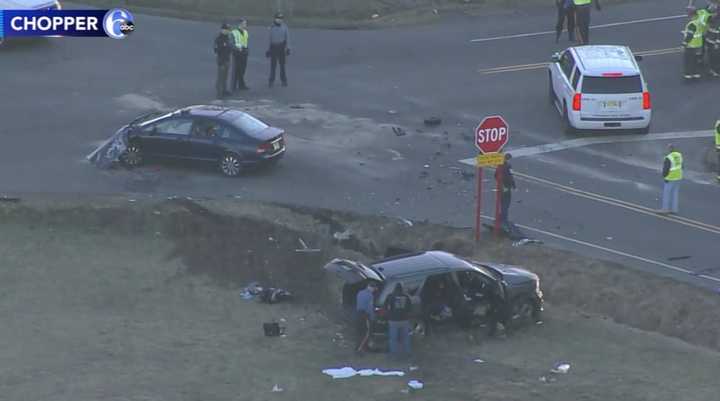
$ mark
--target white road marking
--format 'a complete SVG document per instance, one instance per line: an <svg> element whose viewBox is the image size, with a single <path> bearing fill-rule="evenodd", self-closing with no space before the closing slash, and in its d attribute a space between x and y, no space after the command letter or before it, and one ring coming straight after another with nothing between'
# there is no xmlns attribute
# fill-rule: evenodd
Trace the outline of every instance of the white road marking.
<svg viewBox="0 0 720 401"><path fill-rule="evenodd" d="M553 233L540 229L527 226L526 225L516 224L520 228L552 237L558 239L574 243L580 245L596 249L616 255L640 261L665 268L674 271L717 282L720 282L720 278L713 277L703 274L697 274L692 271L676 266L632 254L603 246ZM494 220L492 217L483 215L482 217L487 220Z"/></svg>
<svg viewBox="0 0 720 401"><path fill-rule="evenodd" d="M606 28L626 25L661 21L684 18L688 18L686 14L676 15L643 19L596 25L590 27L590 29ZM500 40L547 35L555 33L554 29L553 31L546 31L530 33L516 34L499 36L487 38L479 38L470 40L471 43L476 43Z"/></svg>
<svg viewBox="0 0 720 401"><path fill-rule="evenodd" d="M541 154L594 145L601 144L623 143L648 141L712 137L714 132L707 130L695 131L672 132L655 134L641 135L610 136L579 138L559 142L512 149L507 150L506 153L512 153L513 157L531 156ZM476 162L474 158L460 160L461 163L474 166Z"/></svg>

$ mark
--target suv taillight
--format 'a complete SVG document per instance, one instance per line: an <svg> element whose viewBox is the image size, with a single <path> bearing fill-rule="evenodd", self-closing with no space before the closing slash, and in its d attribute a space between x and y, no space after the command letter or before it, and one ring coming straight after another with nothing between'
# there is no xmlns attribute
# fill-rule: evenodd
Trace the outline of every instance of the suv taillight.
<svg viewBox="0 0 720 401"><path fill-rule="evenodd" d="M643 92L643 109L646 110L652 109L651 108L651 100L650 93L648 92Z"/></svg>
<svg viewBox="0 0 720 401"><path fill-rule="evenodd" d="M580 111L582 106L581 95L582 97L581 93L576 93L573 98L572 107L573 110L576 111Z"/></svg>

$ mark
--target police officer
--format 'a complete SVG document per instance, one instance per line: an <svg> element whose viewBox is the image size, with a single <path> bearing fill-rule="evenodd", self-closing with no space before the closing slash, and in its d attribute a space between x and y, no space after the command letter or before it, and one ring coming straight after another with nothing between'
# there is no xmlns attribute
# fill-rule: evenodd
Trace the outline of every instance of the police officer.
<svg viewBox="0 0 720 401"><path fill-rule="evenodd" d="M681 154L671 143L668 147L668 153L664 160L662 173L664 180L664 184L662 198L662 207L659 212L662 214L668 214L670 213L677 214L679 210L679 186L683 176L683 158Z"/></svg>
<svg viewBox="0 0 720 401"><path fill-rule="evenodd" d="M227 23L223 23L220 32L215 39L214 44L214 52L216 55L217 69L216 86L216 94L218 98L220 98L230 95L226 88L229 68L230 66L231 54L233 47L232 40L230 36L230 27Z"/></svg>
<svg viewBox="0 0 720 401"><path fill-rule="evenodd" d="M709 21L705 35L705 42L708 53L708 65L710 74L716 77L720 77L720 14L717 4L712 4L707 8L713 13Z"/></svg>
<svg viewBox="0 0 720 401"><path fill-rule="evenodd" d="M575 23L579 32L579 40L581 44L585 45L589 44L589 31L591 19L591 7L593 0L573 0L575 11ZM599 12L601 8L599 0L594 0L595 7Z"/></svg>
<svg viewBox="0 0 720 401"><path fill-rule="evenodd" d="M512 172L512 168L509 162L512 158L512 154L508 153L505 156L504 163L497 168L495 172L495 176L500 192L498 192L501 198L501 207L500 218L501 226L505 229L510 229L509 215L509 211L511 203L512 195L511 191L516 189L515 181Z"/></svg>
<svg viewBox="0 0 720 401"><path fill-rule="evenodd" d="M555 43L558 43L566 20L567 22L568 41L574 42L575 40L574 36L575 32L575 13L573 0L555 0L558 13L556 27L556 38Z"/></svg>
<svg viewBox="0 0 720 401"><path fill-rule="evenodd" d="M716 121L715 128L715 145L718 161L718 165L717 180L720 181L720 119Z"/></svg>
<svg viewBox="0 0 720 401"><path fill-rule="evenodd" d="M410 326L409 319L412 308L412 301L409 295L406 294L401 283L396 283L392 293L388 295L385 303L385 307L388 313L389 349L391 354L397 354L401 353L409 354L411 350ZM402 342L402 351L400 348L400 342Z"/></svg>
<svg viewBox="0 0 720 401"><path fill-rule="evenodd" d="M271 67L269 81L269 87L273 86L275 79L276 68L279 63L280 66L280 77L283 87L288 85L285 67L286 57L290 55L289 38L289 31L287 26L284 22L284 16L280 13L276 13L273 24L270 28L270 33L269 48L265 56L271 59Z"/></svg>
<svg viewBox="0 0 720 401"><path fill-rule="evenodd" d="M248 88L245 83L244 76L246 71L248 58L248 46L249 34L247 30L247 21L243 18L236 27L232 31L233 42L234 46L233 53L233 70L231 91L242 90L247 90Z"/></svg>
<svg viewBox="0 0 720 401"><path fill-rule="evenodd" d="M696 79L701 78L701 69L700 67L702 58L703 38L703 31L701 18L696 9L692 7L689 8L690 20L687 24L683 32L684 36L683 40L684 52L684 79Z"/></svg>

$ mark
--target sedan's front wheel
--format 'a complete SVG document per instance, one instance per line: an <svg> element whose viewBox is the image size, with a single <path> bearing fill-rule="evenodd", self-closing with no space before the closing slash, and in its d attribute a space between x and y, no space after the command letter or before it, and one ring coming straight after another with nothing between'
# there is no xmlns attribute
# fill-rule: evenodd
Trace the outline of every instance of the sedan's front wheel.
<svg viewBox="0 0 720 401"><path fill-rule="evenodd" d="M136 167L141 165L143 161L143 154L141 148L136 144L131 144L121 156L120 158L122 163L129 167Z"/></svg>
<svg viewBox="0 0 720 401"><path fill-rule="evenodd" d="M220 160L220 164L219 166L222 173L226 176L231 177L235 177L239 175L242 169L240 160L237 155L228 153L223 156Z"/></svg>

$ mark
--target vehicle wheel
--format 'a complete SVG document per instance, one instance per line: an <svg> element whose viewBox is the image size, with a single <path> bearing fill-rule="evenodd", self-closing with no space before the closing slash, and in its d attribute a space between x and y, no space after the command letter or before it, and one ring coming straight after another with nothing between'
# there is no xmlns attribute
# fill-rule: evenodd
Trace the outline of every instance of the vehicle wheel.
<svg viewBox="0 0 720 401"><path fill-rule="evenodd" d="M639 129L638 132L640 134L645 135L649 134L650 130L650 125L647 126L647 127Z"/></svg>
<svg viewBox="0 0 720 401"><path fill-rule="evenodd" d="M569 118L566 106L563 103L563 130L567 135L571 135L576 134L577 130L572 125L569 120Z"/></svg>
<svg viewBox="0 0 720 401"><path fill-rule="evenodd" d="M222 173L226 176L231 177L235 177L239 175L242 169L240 158L236 154L228 153L221 158L219 163L219 167Z"/></svg>
<svg viewBox="0 0 720 401"><path fill-rule="evenodd" d="M121 162L125 165L129 167L136 167L140 166L143 162L143 153L139 145L135 144L130 144L124 153L120 157Z"/></svg>

